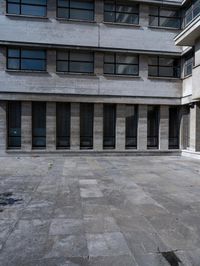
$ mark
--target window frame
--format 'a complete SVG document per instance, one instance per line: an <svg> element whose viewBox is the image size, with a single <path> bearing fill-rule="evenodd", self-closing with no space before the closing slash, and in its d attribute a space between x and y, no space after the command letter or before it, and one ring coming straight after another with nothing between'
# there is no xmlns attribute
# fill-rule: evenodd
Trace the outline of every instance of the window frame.
<svg viewBox="0 0 200 266"><path fill-rule="evenodd" d="M11 0L6 0L6 14L16 16L20 16L35 17L43 18L47 17L47 8L48 0L46 0L46 4L36 4L22 3L22 0L19 0L19 3L15 2L14 2ZM45 12L44 16L38 15L33 15L23 14L22 11L22 5L29 6L38 6L45 7ZM13 13L9 13L8 10L8 5L11 4L19 5L19 12L20 10L19 14Z"/></svg>
<svg viewBox="0 0 200 266"><path fill-rule="evenodd" d="M161 28L174 29L181 29L182 20L181 19L181 14L178 16L166 16L160 15L161 11L164 10L172 11L176 11L176 9L172 9L174 10L168 8L157 6L152 6L155 7L158 9L158 15L151 14L149 10L149 27L157 27ZM172 27L162 26L160 22L161 17L162 18L177 19L179 20L179 27ZM150 19L151 17L158 18L158 25L150 25Z"/></svg>
<svg viewBox="0 0 200 266"><path fill-rule="evenodd" d="M181 63L179 58L176 59L179 59L179 65L176 67L172 66L168 66L160 65L159 61L161 57L162 58L166 58L175 60L176 58L161 56L151 56L151 58L156 58L157 64L148 64L148 77L150 78L154 77L165 78L173 78L180 79L181 77ZM176 77L174 74L173 75L174 76L170 76L164 75L166 76L160 75L160 68L173 68L173 73L174 73L175 68L176 69L178 70L177 74L178 73ZM157 75L150 75L149 72L149 67L156 67L157 69Z"/></svg>
<svg viewBox="0 0 200 266"><path fill-rule="evenodd" d="M192 72L194 64L194 53L192 52L190 53L186 56L184 57L183 70L183 74L184 78L185 78L192 75ZM188 65L190 67L191 65L191 73L188 73L188 67L187 69Z"/></svg>
<svg viewBox="0 0 200 266"><path fill-rule="evenodd" d="M58 49L56 52L56 72L60 73L73 74L86 74L90 75L94 74L94 52L87 51L83 51L83 50L77 52L77 51L73 50L66 50L68 51L63 50L62 52L66 52L68 55L68 60L66 60L58 59L58 55L59 51ZM88 72L70 71L70 63L74 63L72 62L87 63L91 63L92 65L92 70L93 68L92 72ZM93 61L85 61L87 60L80 61L74 60L70 60L70 56L71 52L75 52L79 53L80 52L86 52L91 54L93 58ZM62 71L58 70L58 62L66 62L68 65L68 71Z"/></svg>
<svg viewBox="0 0 200 266"><path fill-rule="evenodd" d="M130 5L129 5L125 3L121 3L115 0L113 1L104 1L104 17L103 21L106 23L111 23L122 24L135 25L139 25L140 17L140 12L139 7L140 7L139 3L130 3ZM117 13L123 14L127 14L136 15L137 17L137 23L120 22L117 21ZM117 7L119 6L131 7L133 6L138 8L138 12L137 13L135 12L117 11ZM114 13L114 21L106 21L105 18L105 13ZM107 3L108 5L109 3L110 2L114 2L110 4L114 6L114 10L112 11L107 11L105 7Z"/></svg>
<svg viewBox="0 0 200 266"><path fill-rule="evenodd" d="M59 6L59 0L56 0L56 17L57 19L70 20L80 21L93 22L95 19L95 4L94 0L90 2L93 2L93 9L82 8L78 8L72 7L70 5L72 0L69 0L69 6L68 8L62 7ZM70 17L71 11L72 10L81 10L92 11L93 15L93 16L92 20L88 19L70 18L72 17ZM68 9L68 18L64 17L59 17L58 15L58 11L59 7L61 9Z"/></svg>
<svg viewBox="0 0 200 266"><path fill-rule="evenodd" d="M118 53L106 53L105 55L104 53L104 60L103 71L104 75L111 75L128 76L133 76L138 77L139 75L139 68L140 58L139 54L136 54L132 55L134 54ZM123 74L117 73L117 68L119 65L136 66L138 67L138 71L137 74ZM122 54L124 55L137 57L138 64L137 62L137 64L121 63L117 63L117 57L118 55L122 55ZM106 73L105 70L105 65L109 65L114 66L114 73ZM105 62L105 56L106 54L109 55L113 55L114 57L114 62Z"/></svg>
<svg viewBox="0 0 200 266"><path fill-rule="evenodd" d="M46 72L47 70L47 51L44 49L38 49L15 47L7 47L6 55L7 53L6 60L6 69L10 71L17 71L38 72ZM44 70L28 69L23 69L22 66L22 61L23 59L28 60L39 60L44 61L45 65L45 66ZM22 52L23 50L36 51L43 51L45 54L45 59L36 58L26 57L22 57ZM19 68L13 69L15 68L9 68L8 65L9 59L17 59L19 62ZM18 50L19 50L19 57L14 57L16 56L9 57L9 49Z"/></svg>

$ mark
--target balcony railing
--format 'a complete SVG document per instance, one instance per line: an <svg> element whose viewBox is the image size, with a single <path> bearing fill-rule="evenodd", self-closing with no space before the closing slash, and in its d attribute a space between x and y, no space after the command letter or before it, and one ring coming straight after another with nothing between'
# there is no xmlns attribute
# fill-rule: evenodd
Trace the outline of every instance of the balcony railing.
<svg viewBox="0 0 200 266"><path fill-rule="evenodd" d="M193 4L186 12L184 17L184 21L183 22L185 28L193 19L194 19L198 16L200 15L200 0L199 0Z"/></svg>

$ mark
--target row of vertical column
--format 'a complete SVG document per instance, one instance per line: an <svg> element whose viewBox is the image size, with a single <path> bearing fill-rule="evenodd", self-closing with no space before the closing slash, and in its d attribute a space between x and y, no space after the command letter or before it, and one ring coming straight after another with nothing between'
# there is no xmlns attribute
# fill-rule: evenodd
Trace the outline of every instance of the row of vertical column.
<svg viewBox="0 0 200 266"><path fill-rule="evenodd" d="M32 106L31 102L22 102L21 121L21 151L32 151ZM56 103L52 102L47 102L46 109L46 151L52 151L56 150ZM99 103L94 103L94 118L93 141L93 150L98 151L103 150L103 104ZM126 129L125 104L116 104L116 150L121 151L125 150ZM70 150L75 151L80 149L80 103L71 103L71 145ZM137 150L147 150L147 105L139 105L138 112L138 123L137 146ZM169 114L168 106L160 106L159 147L160 150L168 150ZM5 152L6 148L6 103L2 102L0 104L0 150Z"/></svg>

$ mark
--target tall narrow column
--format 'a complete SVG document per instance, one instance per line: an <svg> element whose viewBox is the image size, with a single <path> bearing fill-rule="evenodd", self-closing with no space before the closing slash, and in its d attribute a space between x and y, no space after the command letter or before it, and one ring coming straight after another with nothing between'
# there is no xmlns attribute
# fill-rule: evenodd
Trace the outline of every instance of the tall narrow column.
<svg viewBox="0 0 200 266"><path fill-rule="evenodd" d="M80 104L78 103L71 103L71 150L79 150L80 148Z"/></svg>
<svg viewBox="0 0 200 266"><path fill-rule="evenodd" d="M99 23L103 22L104 18L104 1L102 0L95 0L95 20L98 24Z"/></svg>
<svg viewBox="0 0 200 266"><path fill-rule="evenodd" d="M160 146L160 150L168 150L169 136L169 107L167 106L161 106L160 109L160 132L159 136L160 140L159 139Z"/></svg>
<svg viewBox="0 0 200 266"><path fill-rule="evenodd" d="M195 103L197 104L194 104L194 108L191 108L190 111L190 149L194 151L200 151L200 107L199 103Z"/></svg>
<svg viewBox="0 0 200 266"><path fill-rule="evenodd" d="M183 149L187 149L189 146L189 128L190 120L189 118L190 114L190 110L188 106L182 106L180 112L180 144L180 148Z"/></svg>
<svg viewBox="0 0 200 266"><path fill-rule="evenodd" d="M7 132L6 121L6 102L0 102L0 154L4 154L6 150L7 146L7 134L6 130Z"/></svg>
<svg viewBox="0 0 200 266"><path fill-rule="evenodd" d="M125 105L123 104L117 104L116 121L116 149L119 150L125 150Z"/></svg>
<svg viewBox="0 0 200 266"><path fill-rule="evenodd" d="M93 144L94 150L99 151L103 149L103 104L94 104L94 135Z"/></svg>
<svg viewBox="0 0 200 266"><path fill-rule="evenodd" d="M54 102L47 102L46 111L46 129L47 147L47 151L52 151L56 150L56 103Z"/></svg>
<svg viewBox="0 0 200 266"><path fill-rule="evenodd" d="M138 120L138 149L141 150L146 150L147 148L147 105L139 105Z"/></svg>
<svg viewBox="0 0 200 266"><path fill-rule="evenodd" d="M21 114L22 114L21 120L21 124L22 138L21 149L24 151L31 151L32 147L32 106L31 102L22 102L21 108L22 108Z"/></svg>

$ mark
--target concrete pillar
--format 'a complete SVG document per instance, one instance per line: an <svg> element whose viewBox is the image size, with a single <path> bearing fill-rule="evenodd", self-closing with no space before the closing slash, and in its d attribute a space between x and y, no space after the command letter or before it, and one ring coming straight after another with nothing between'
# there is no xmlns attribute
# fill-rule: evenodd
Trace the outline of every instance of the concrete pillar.
<svg viewBox="0 0 200 266"><path fill-rule="evenodd" d="M195 44L194 48L195 46L195 61L194 59L195 66L199 66L200 64L200 38L198 38L197 40L196 38Z"/></svg>
<svg viewBox="0 0 200 266"><path fill-rule="evenodd" d="M78 103L71 103L71 137L70 135L71 143L71 150L79 150L80 148L80 104Z"/></svg>
<svg viewBox="0 0 200 266"><path fill-rule="evenodd" d="M142 78L143 79L148 79L148 56L146 55L139 55L139 74Z"/></svg>
<svg viewBox="0 0 200 266"><path fill-rule="evenodd" d="M190 108L187 106L182 106L180 112L180 148L183 149L187 149L189 146L189 132L190 118L189 120L190 112Z"/></svg>
<svg viewBox="0 0 200 266"><path fill-rule="evenodd" d="M140 13L139 20L139 25L142 27L148 27L149 25L149 6L145 4L142 4L141 2L140 6L139 15Z"/></svg>
<svg viewBox="0 0 200 266"><path fill-rule="evenodd" d="M21 113L21 149L24 151L31 151L32 147L32 103L30 102L22 102L21 107L22 108Z"/></svg>
<svg viewBox="0 0 200 266"><path fill-rule="evenodd" d="M137 144L139 150L147 150L147 105L139 105L138 112L138 142L138 146Z"/></svg>
<svg viewBox="0 0 200 266"><path fill-rule="evenodd" d="M47 17L49 18L56 19L56 14L57 16L56 11L57 8L56 3L58 1L52 0L48 0L47 3Z"/></svg>
<svg viewBox="0 0 200 266"><path fill-rule="evenodd" d="M125 150L125 105L123 104L117 104L116 119L116 149L119 150Z"/></svg>
<svg viewBox="0 0 200 266"><path fill-rule="evenodd" d="M169 107L164 105L165 106L160 106L160 125L159 132L160 130L159 138L159 142L160 150L168 150L169 138Z"/></svg>
<svg viewBox="0 0 200 266"><path fill-rule="evenodd" d="M93 148L94 150L98 151L103 149L103 104L96 104L95 102L94 107L94 125Z"/></svg>
<svg viewBox="0 0 200 266"><path fill-rule="evenodd" d="M5 154L5 152L7 148L7 129L6 112L6 102L0 102L0 154Z"/></svg>
<svg viewBox="0 0 200 266"><path fill-rule="evenodd" d="M102 23L104 20L104 1L102 0L95 0L95 21L98 23Z"/></svg>
<svg viewBox="0 0 200 266"><path fill-rule="evenodd" d="M0 47L0 71L4 71L6 68L6 48L4 47Z"/></svg>
<svg viewBox="0 0 200 266"><path fill-rule="evenodd" d="M56 50L47 50L47 72L50 73L52 74L50 75L56 75Z"/></svg>
<svg viewBox="0 0 200 266"><path fill-rule="evenodd" d="M94 65L94 73L97 75L103 75L104 58L104 53L100 52L95 52Z"/></svg>
<svg viewBox="0 0 200 266"><path fill-rule="evenodd" d="M193 151L200 151L200 104L198 103L196 103L193 108L190 109L190 149Z"/></svg>
<svg viewBox="0 0 200 266"><path fill-rule="evenodd" d="M56 103L54 102L47 102L46 109L46 145L47 143L46 147L47 151L52 151L56 150Z"/></svg>

